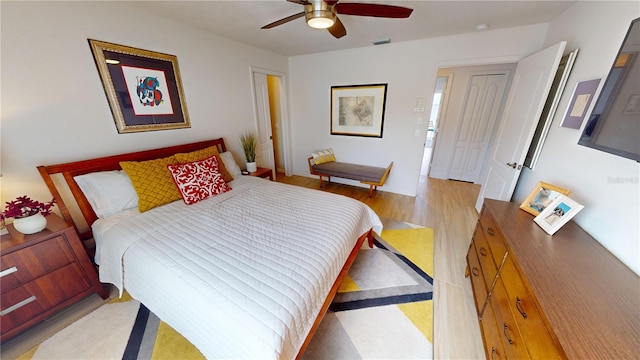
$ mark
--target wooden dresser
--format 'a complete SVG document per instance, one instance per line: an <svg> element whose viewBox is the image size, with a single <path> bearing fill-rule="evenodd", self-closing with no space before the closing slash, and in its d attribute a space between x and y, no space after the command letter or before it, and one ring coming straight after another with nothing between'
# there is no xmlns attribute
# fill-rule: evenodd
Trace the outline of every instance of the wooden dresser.
<svg viewBox="0 0 640 360"><path fill-rule="evenodd" d="M3 341L12 337L58 311L95 292L105 299L108 295L98 279L96 271L73 227L57 216L53 214L47 217L47 228L39 233L27 235L17 232L12 225L8 225L9 234L1 236L0 276L1 306L0 317L0 340Z"/></svg>
<svg viewBox="0 0 640 360"><path fill-rule="evenodd" d="M467 255L468 271L470 275L487 358L492 359L518 358L545 359L563 358L576 359L638 359L640 355L640 278L571 220L551 237L535 223L532 215L520 210L518 204L486 199Z"/></svg>

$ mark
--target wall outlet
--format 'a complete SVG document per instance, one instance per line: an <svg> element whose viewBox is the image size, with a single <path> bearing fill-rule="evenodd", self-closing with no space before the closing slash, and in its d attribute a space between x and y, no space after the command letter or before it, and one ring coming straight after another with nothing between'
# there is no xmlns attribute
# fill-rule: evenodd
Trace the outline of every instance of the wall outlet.
<svg viewBox="0 0 640 360"><path fill-rule="evenodd" d="M418 137L420 136L421 132L421 130L420 129L416 129L415 132L415 136Z"/></svg>

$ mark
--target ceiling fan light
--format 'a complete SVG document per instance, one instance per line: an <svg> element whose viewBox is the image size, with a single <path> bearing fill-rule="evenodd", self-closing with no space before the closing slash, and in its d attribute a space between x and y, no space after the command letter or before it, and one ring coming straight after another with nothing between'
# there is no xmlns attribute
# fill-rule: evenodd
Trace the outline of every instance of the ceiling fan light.
<svg viewBox="0 0 640 360"><path fill-rule="evenodd" d="M326 18L322 17L316 17L307 20L307 23L310 27L318 29L325 29L329 28L335 24L335 19Z"/></svg>
<svg viewBox="0 0 640 360"><path fill-rule="evenodd" d="M307 22L308 26L317 29L326 29L331 27L335 24L336 20L336 15L332 6L328 6L324 1L318 4L310 5L305 5L305 18Z"/></svg>

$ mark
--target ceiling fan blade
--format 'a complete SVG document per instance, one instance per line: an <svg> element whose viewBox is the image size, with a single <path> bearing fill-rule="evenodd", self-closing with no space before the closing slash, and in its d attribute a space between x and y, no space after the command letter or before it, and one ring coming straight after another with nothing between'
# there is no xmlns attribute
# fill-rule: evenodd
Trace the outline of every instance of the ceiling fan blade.
<svg viewBox="0 0 640 360"><path fill-rule="evenodd" d="M269 29L286 23L299 18L303 17L305 14L304 12L301 12L290 16L271 23L264 26L260 29Z"/></svg>
<svg viewBox="0 0 640 360"><path fill-rule="evenodd" d="M346 35L347 33L345 28L343 24L340 20L340 19L336 17L336 21L334 25L331 27L327 29L335 38L340 38Z"/></svg>
<svg viewBox="0 0 640 360"><path fill-rule="evenodd" d="M309 5L310 3L310 2L303 0L288 0L286 1L302 5Z"/></svg>
<svg viewBox="0 0 640 360"><path fill-rule="evenodd" d="M347 15L378 17L393 18L407 18L412 14L413 9L399 6L389 5L358 3L337 3L334 7L337 13Z"/></svg>

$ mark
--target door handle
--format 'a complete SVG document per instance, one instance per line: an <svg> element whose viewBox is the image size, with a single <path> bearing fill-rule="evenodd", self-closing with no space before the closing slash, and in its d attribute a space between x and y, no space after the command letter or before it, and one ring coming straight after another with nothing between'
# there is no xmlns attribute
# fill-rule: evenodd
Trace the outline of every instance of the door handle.
<svg viewBox="0 0 640 360"><path fill-rule="evenodd" d="M523 167L520 165L519 165L515 162L511 163L506 163L506 165L515 169L519 170Z"/></svg>

